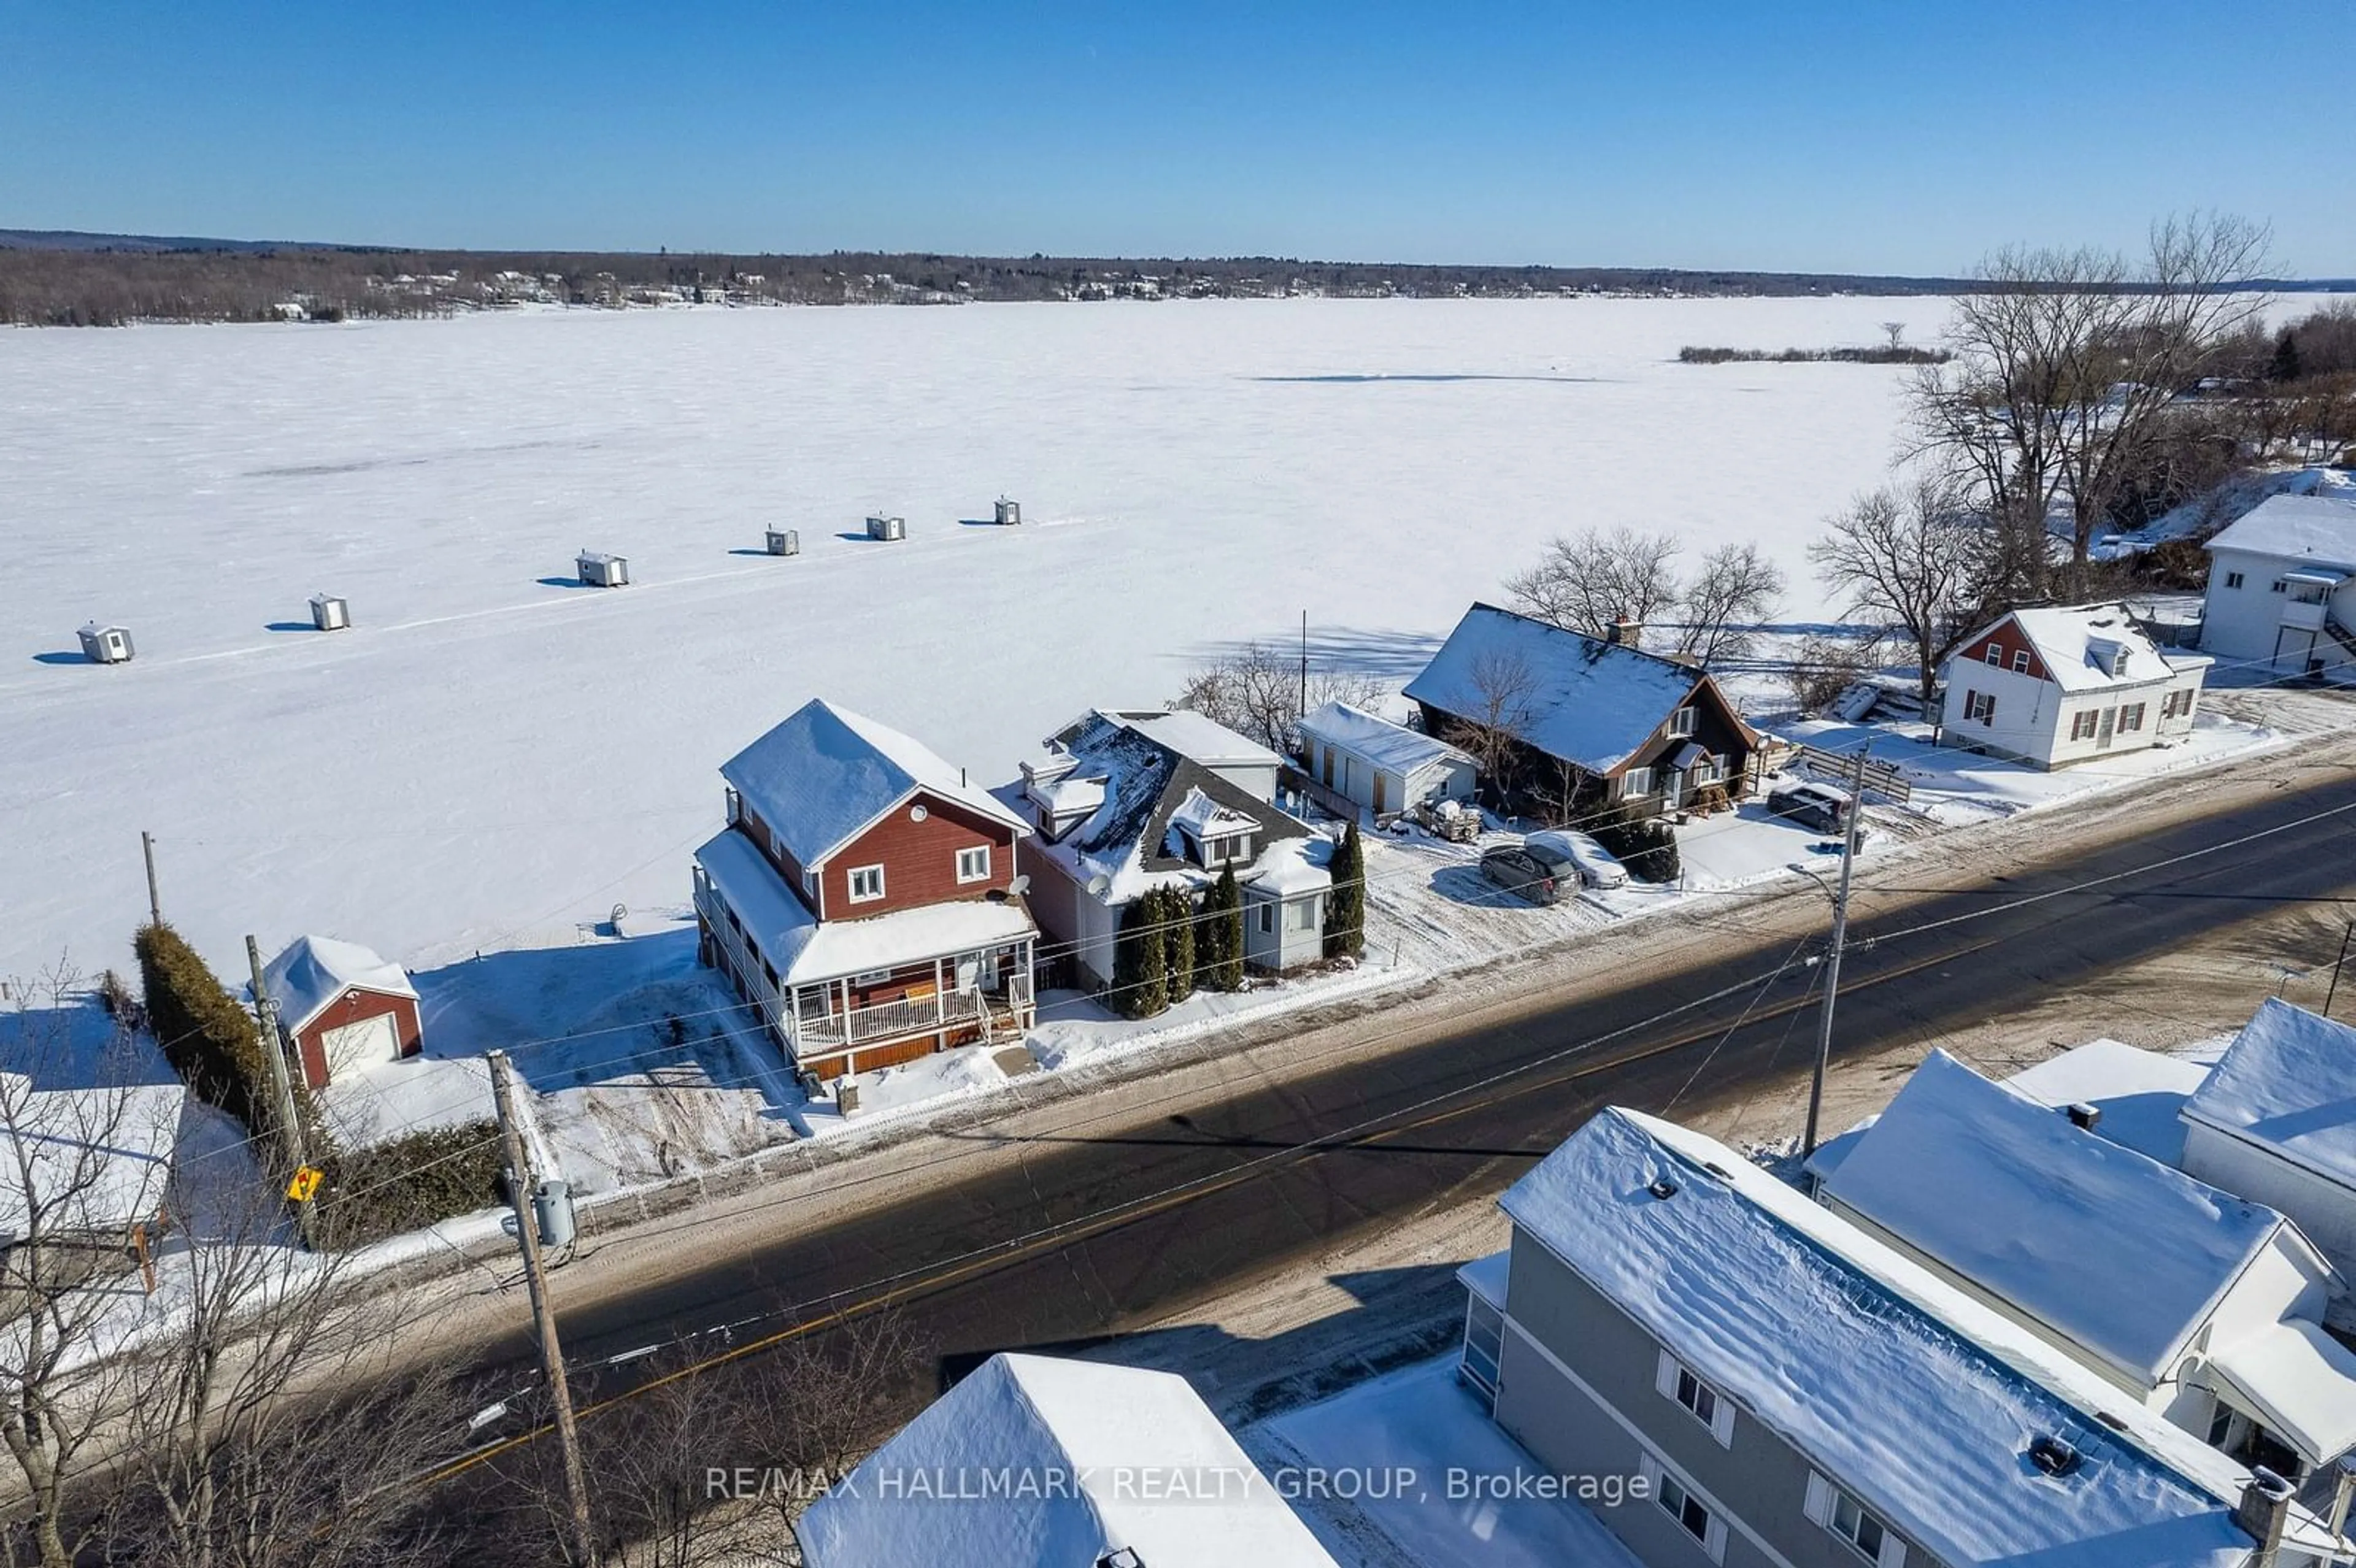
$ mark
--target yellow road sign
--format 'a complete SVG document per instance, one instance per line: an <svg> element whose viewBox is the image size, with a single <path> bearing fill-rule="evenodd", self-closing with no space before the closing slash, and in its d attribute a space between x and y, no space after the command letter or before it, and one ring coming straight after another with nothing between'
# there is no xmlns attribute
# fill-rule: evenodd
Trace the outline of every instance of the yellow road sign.
<svg viewBox="0 0 2356 1568"><path fill-rule="evenodd" d="M317 1168L304 1166L294 1174L286 1189L286 1197L298 1203L307 1202L314 1197L323 1179L324 1172Z"/></svg>

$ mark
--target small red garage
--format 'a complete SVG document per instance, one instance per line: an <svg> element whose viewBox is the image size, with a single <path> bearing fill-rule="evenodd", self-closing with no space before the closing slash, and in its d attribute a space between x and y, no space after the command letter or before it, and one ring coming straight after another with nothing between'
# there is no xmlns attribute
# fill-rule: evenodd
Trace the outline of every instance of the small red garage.
<svg viewBox="0 0 2356 1568"><path fill-rule="evenodd" d="M361 1068L418 1055L423 1046L418 995L403 969L360 944L318 936L301 936L266 967L264 979L276 1010L282 1039L299 1061L304 1080L315 1091Z"/></svg>

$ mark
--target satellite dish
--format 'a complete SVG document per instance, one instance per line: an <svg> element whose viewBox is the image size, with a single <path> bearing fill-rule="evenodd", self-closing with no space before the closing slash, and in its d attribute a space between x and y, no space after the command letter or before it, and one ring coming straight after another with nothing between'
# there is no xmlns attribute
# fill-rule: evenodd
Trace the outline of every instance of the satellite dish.
<svg viewBox="0 0 2356 1568"><path fill-rule="evenodd" d="M1008 886L1008 892L1014 896L1021 896L1027 892L1031 880L1027 874L1019 874L1012 880Z"/></svg>
<svg viewBox="0 0 2356 1568"><path fill-rule="evenodd" d="M1101 899L1110 888L1110 882L1108 877L1100 873L1091 878L1087 885L1087 891L1093 897Z"/></svg>

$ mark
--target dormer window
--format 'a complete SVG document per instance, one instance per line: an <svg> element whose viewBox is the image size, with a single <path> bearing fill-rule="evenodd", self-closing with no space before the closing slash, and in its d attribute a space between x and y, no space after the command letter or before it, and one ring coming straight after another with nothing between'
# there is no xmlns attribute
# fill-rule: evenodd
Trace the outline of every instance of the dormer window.
<svg viewBox="0 0 2356 1568"><path fill-rule="evenodd" d="M1691 705L1678 708L1671 716L1666 732L1670 738L1689 738L1696 732L1697 722L1697 710Z"/></svg>

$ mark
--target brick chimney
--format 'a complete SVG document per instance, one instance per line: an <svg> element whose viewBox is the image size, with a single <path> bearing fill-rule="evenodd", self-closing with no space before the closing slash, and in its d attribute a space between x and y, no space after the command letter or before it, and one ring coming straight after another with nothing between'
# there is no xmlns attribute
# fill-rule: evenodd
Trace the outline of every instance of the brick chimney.
<svg viewBox="0 0 2356 1568"><path fill-rule="evenodd" d="M2254 1467L2235 1510L2235 1523L2256 1541L2257 1548L2251 1560L2253 1568L2276 1568L2294 1493L2290 1482L2268 1468Z"/></svg>
<svg viewBox="0 0 2356 1568"><path fill-rule="evenodd" d="M1611 645L1633 648L1640 647L1642 624L1623 614L1615 618L1608 631L1606 640Z"/></svg>

